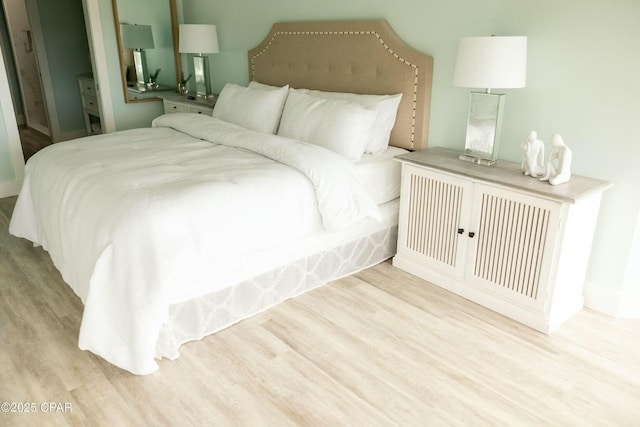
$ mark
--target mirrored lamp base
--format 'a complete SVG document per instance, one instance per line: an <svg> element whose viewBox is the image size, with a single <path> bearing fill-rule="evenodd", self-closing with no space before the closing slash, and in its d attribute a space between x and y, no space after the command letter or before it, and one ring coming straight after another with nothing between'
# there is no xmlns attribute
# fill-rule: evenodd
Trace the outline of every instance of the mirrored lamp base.
<svg viewBox="0 0 640 427"><path fill-rule="evenodd" d="M140 49L134 49L133 52L134 65L136 76L137 83L141 85L145 85L149 80L149 75L146 62L146 55L144 51Z"/></svg>
<svg viewBox="0 0 640 427"><path fill-rule="evenodd" d="M491 159L479 157L468 154L459 154L459 159L477 164L486 166L490 166L496 163L497 163L497 159Z"/></svg>
<svg viewBox="0 0 640 427"><path fill-rule="evenodd" d="M505 94L497 94L488 92L471 92L465 146L465 151L458 158L481 165L489 166L496 163L499 154L500 138L505 97Z"/></svg>
<svg viewBox="0 0 640 427"><path fill-rule="evenodd" d="M205 56L193 56L194 66L194 73L196 89L196 95L199 97L207 97L211 96L211 89L209 69L208 58Z"/></svg>

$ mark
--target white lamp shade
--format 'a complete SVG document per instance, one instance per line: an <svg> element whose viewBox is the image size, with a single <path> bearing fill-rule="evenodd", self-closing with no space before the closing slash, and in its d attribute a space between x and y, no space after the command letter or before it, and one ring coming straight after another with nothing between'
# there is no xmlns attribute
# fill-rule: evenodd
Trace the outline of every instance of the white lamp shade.
<svg viewBox="0 0 640 427"><path fill-rule="evenodd" d="M218 53L219 50L216 27L215 25L199 24L181 24L179 27L179 52L184 53L192 53L203 54Z"/></svg>
<svg viewBox="0 0 640 427"><path fill-rule="evenodd" d="M137 49L149 49L154 48L154 43L152 33L152 29L150 25L141 25L121 24L121 40L124 48Z"/></svg>
<svg viewBox="0 0 640 427"><path fill-rule="evenodd" d="M472 37L462 38L459 46L454 78L454 85L462 87L475 88L485 88L489 89L496 88L521 88L526 86L527 37L522 36L510 37L492 37Z"/></svg>

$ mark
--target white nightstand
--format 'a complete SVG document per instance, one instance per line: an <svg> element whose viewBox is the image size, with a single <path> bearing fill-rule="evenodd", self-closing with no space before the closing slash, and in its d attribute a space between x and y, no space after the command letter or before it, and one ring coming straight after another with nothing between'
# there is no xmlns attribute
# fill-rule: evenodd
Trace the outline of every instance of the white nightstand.
<svg viewBox="0 0 640 427"><path fill-rule="evenodd" d="M160 95L163 100L164 110L165 113L176 113L180 112L185 113L193 113L211 116L212 114L215 103L215 98L205 99L190 99L186 96L175 94L171 94L169 95Z"/></svg>
<svg viewBox="0 0 640 427"><path fill-rule="evenodd" d="M77 77L82 102L84 119L87 133L89 135L102 134L101 119L95 83L93 77L89 75L83 75Z"/></svg>
<svg viewBox="0 0 640 427"><path fill-rule="evenodd" d="M393 265L545 333L550 333L583 307L583 287L602 193L610 184L600 180L574 175L569 183L554 186L523 175L518 164L502 161L490 167L459 161L457 152L439 147L395 157L402 163L402 175L398 246Z"/></svg>

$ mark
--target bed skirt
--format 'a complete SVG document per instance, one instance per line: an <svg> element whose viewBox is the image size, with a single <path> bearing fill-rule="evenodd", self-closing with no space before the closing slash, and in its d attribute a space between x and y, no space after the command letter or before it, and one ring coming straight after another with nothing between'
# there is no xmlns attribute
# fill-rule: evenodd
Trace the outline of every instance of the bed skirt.
<svg viewBox="0 0 640 427"><path fill-rule="evenodd" d="M176 359L179 355L179 347L186 342L198 340L272 307L279 303L334 280L344 277L373 266L391 257L396 253L397 235L397 223L388 227L350 241L333 248L308 256L236 285L201 297L169 306L169 321L162 328L156 347L156 358Z"/></svg>

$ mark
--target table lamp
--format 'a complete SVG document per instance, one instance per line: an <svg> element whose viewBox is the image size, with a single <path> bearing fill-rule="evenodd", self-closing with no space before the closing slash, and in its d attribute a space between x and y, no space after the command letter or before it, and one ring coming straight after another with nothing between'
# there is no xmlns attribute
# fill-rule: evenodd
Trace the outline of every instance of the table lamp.
<svg viewBox="0 0 640 427"><path fill-rule="evenodd" d="M144 49L149 49L154 48L154 43L152 33L152 29L150 25L141 25L121 24L121 40L124 48L133 49L133 57L137 83L144 86L149 80L149 76Z"/></svg>
<svg viewBox="0 0 640 427"><path fill-rule="evenodd" d="M527 37L501 37L491 36L489 37L470 37L462 38L459 46L453 84L460 87L485 88L485 92L471 92L464 154L459 155L461 159L484 165L491 165L498 160L502 116L506 94L493 93L491 89L523 88L526 84Z"/></svg>
<svg viewBox="0 0 640 427"><path fill-rule="evenodd" d="M202 54L219 53L216 25L196 24L181 24L179 27L179 52L184 53L193 53L197 55L193 57L194 65L194 74L196 86L196 94L200 97L207 97L211 96L211 88L208 58Z"/></svg>

